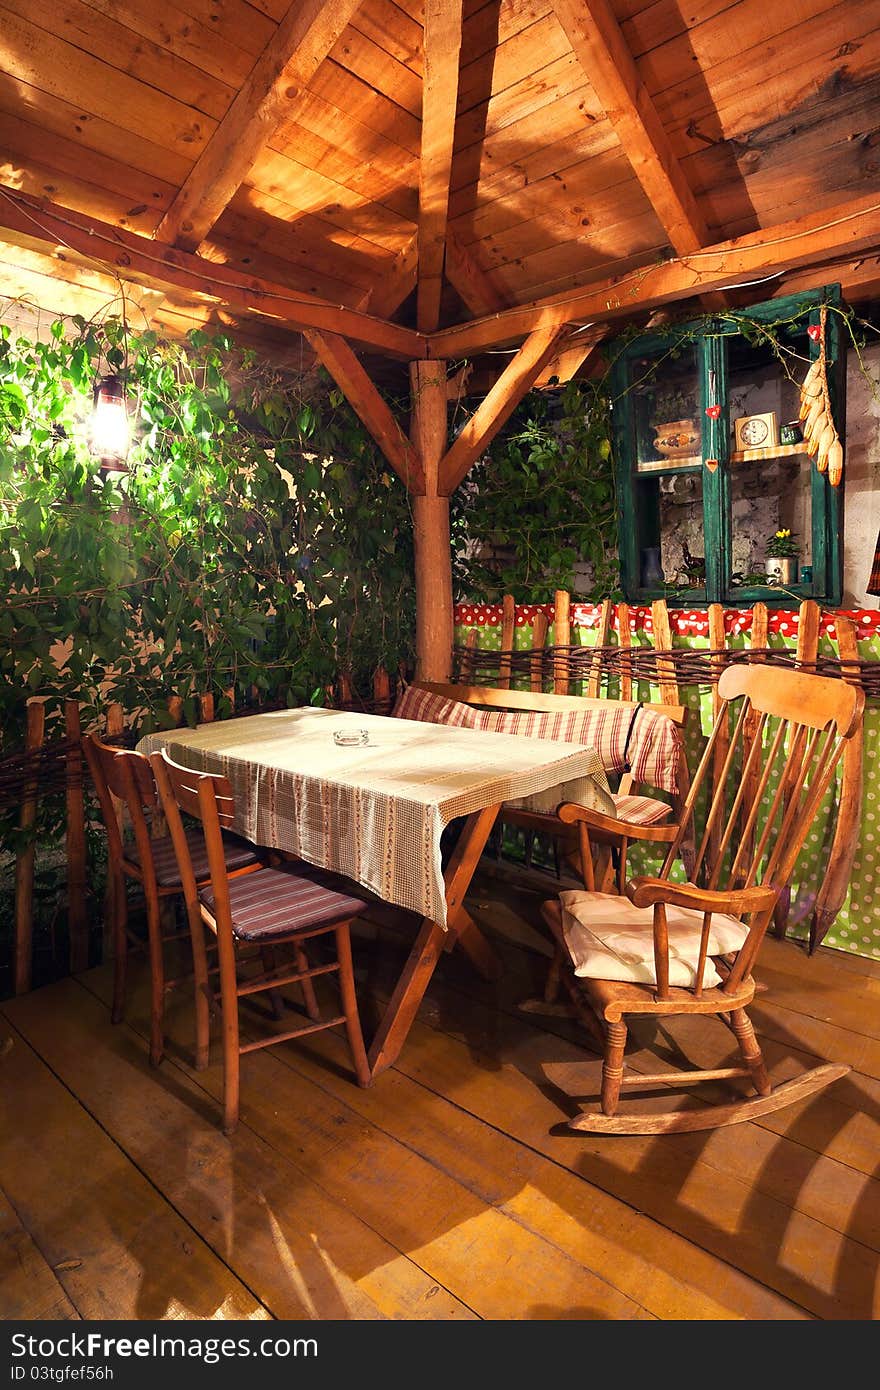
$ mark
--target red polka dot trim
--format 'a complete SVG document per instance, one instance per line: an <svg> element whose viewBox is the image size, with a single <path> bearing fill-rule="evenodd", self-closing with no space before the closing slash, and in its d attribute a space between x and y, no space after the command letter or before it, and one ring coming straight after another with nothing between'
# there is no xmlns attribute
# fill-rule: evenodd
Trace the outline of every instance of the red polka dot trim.
<svg viewBox="0 0 880 1390"><path fill-rule="evenodd" d="M880 633L880 611L866 610L839 610L835 613L822 613L820 620L820 635L833 638L836 634L835 617L848 617L858 625L860 637L865 638ZM454 623L462 627L499 627L502 621L502 605L462 603L455 606ZM708 636L709 627L707 610L669 609L671 632L681 636ZM798 631L798 613L786 610L770 610L768 617L769 633L795 638ZM571 606L571 626L589 629L597 627L600 621L601 609L600 605L578 602ZM724 630L729 636L751 631L753 620L752 610L725 609L724 614ZM516 606L515 621L517 627L531 627L538 613L543 613L552 625L554 613L553 604L524 604ZM650 607L631 606L630 611L630 628L632 632L653 632ZM612 624L617 630L618 622L616 611Z"/></svg>

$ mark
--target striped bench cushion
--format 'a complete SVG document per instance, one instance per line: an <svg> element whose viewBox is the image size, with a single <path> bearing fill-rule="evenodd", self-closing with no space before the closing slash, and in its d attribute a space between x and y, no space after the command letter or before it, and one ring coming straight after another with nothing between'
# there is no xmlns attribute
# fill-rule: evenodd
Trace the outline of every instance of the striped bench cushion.
<svg viewBox="0 0 880 1390"><path fill-rule="evenodd" d="M410 686L404 689L398 697L392 711L392 717L462 727L475 728L482 727L479 722L480 713L465 703L451 700L437 694Z"/></svg>
<svg viewBox="0 0 880 1390"><path fill-rule="evenodd" d="M509 711L473 707L424 690L408 687L399 696L392 713L397 717L588 745L594 749L608 772L631 772L635 781L671 793L677 791L679 762L684 753L680 727L666 714L643 706L623 705L609 699L601 708L591 707L553 712Z"/></svg>
<svg viewBox="0 0 880 1390"><path fill-rule="evenodd" d="M253 874L229 881L229 896L234 936L244 941L256 941L333 924L357 916L366 905L366 901L334 886L330 878L307 866L305 871L267 868ZM199 899L213 916L216 896L210 887L199 892Z"/></svg>
<svg viewBox="0 0 880 1390"><path fill-rule="evenodd" d="M175 850L171 836L162 836L150 841L156 879L160 887L180 887L181 879ZM223 836L227 871L231 872L259 862L258 854L249 842L234 834L224 832ZM209 876L208 858L203 833L197 828L186 830L186 835L194 873L197 880L206 880ZM126 858L139 866L140 860L137 845L133 843L126 847Z"/></svg>

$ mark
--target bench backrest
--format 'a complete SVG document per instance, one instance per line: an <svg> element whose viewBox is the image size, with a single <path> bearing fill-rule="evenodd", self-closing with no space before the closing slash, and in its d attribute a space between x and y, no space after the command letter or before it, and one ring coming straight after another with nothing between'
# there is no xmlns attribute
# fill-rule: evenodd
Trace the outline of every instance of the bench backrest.
<svg viewBox="0 0 880 1390"><path fill-rule="evenodd" d="M659 788L679 797L686 786L686 767L681 730L687 712L683 706L641 704L637 702L415 681L400 694L392 712L398 717L588 744L596 749L607 771L621 774L619 791L628 793L635 784Z"/></svg>

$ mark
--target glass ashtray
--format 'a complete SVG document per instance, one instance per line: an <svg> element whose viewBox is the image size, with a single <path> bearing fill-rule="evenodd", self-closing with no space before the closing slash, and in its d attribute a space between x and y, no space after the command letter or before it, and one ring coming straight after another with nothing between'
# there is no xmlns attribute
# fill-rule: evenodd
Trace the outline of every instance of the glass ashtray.
<svg viewBox="0 0 880 1390"><path fill-rule="evenodd" d="M333 739L335 744L342 747L351 747L367 745L369 740L368 730L361 728L338 729L333 732Z"/></svg>

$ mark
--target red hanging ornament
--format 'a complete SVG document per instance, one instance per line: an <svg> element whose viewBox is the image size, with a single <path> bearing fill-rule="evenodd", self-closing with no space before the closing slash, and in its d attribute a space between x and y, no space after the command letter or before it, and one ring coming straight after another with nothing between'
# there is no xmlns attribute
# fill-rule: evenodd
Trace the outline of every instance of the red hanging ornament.
<svg viewBox="0 0 880 1390"><path fill-rule="evenodd" d="M713 420L719 419L721 415L721 406L718 404L711 404L705 408L705 413L707 417Z"/></svg>
<svg viewBox="0 0 880 1390"><path fill-rule="evenodd" d="M807 333L810 339L814 342L819 342L822 337L822 329L820 325L814 324L808 326Z"/></svg>

